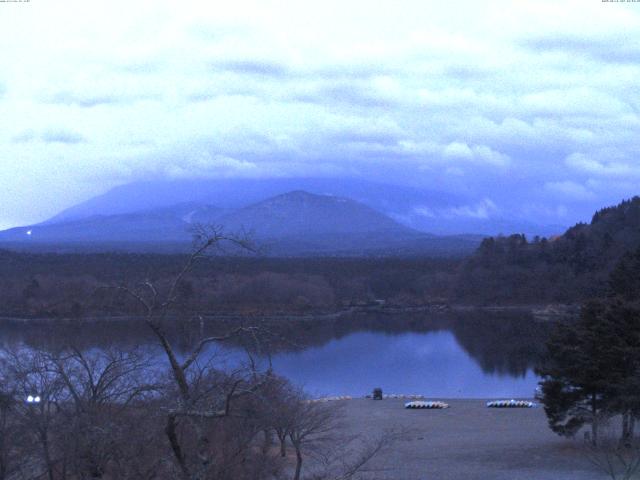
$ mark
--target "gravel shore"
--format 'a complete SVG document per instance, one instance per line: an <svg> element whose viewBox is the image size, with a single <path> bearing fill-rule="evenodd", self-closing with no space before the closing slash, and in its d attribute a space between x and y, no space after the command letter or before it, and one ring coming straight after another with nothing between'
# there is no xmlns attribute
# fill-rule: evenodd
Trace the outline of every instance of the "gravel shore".
<svg viewBox="0 0 640 480"><path fill-rule="evenodd" d="M443 410L408 410L403 408L405 400L389 399L374 401L367 398L335 402L344 405L345 427L349 432L373 438L390 429L406 430L400 440L373 461L370 468L377 471L374 478L388 480L459 480L591 480L607 478L592 466L582 451L580 439L570 440L559 437L549 430L543 409L539 407L528 409L495 409L486 407L486 400L445 400L451 407Z"/></svg>

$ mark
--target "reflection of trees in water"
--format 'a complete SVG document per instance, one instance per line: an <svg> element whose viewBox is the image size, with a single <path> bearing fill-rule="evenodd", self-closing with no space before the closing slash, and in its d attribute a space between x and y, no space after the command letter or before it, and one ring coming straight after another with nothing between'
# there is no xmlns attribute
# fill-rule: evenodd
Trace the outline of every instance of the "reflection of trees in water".
<svg viewBox="0 0 640 480"><path fill-rule="evenodd" d="M537 363L544 351L545 341L550 330L551 324L534 320L533 316L525 313L483 312L475 312L462 314L453 319L451 329L462 348L478 362L484 372L489 373L508 374L514 376L525 376L528 370L532 369Z"/></svg>
<svg viewBox="0 0 640 480"><path fill-rule="evenodd" d="M331 321L322 321L291 324L286 327L288 341L276 346L276 350L304 349L314 346L321 346L334 339L339 339L356 332L368 331L396 335L407 333L427 333L441 331L451 331L459 344L480 366L485 373L506 374L517 377L526 375L527 371L534 367L543 351L545 340L551 324L534 320L531 315L524 313L503 313L475 311L435 316L417 315L397 315L371 314L347 317Z"/></svg>
<svg viewBox="0 0 640 480"><path fill-rule="evenodd" d="M534 366L540 354L550 325L536 321L529 315L519 313L475 312L431 315L425 314L390 314L378 313L356 314L310 319L240 319L168 322L166 327L184 352L204 335L220 335L240 324L261 324L265 333L260 340L260 353L275 353L302 350L312 347L320 347L333 340L338 340L353 333L367 331L395 335L407 333L425 333L441 331L451 331L459 344L481 367L485 372L522 376ZM155 344L155 340L142 322L132 319L91 322L74 321L4 322L0 325L0 342L3 347L20 344L52 350L71 345L81 349L117 345L123 348ZM255 348L250 340L244 347Z"/></svg>

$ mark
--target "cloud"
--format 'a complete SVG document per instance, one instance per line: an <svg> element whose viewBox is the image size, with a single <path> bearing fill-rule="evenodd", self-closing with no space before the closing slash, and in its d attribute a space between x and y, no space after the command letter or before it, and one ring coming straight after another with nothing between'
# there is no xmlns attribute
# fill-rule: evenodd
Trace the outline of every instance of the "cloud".
<svg viewBox="0 0 640 480"><path fill-rule="evenodd" d="M170 178L188 178L214 176L218 177L241 176L250 176L259 172L258 166L251 162L222 155L212 155L206 152L204 152L196 158L188 160L179 165L169 163L164 169L163 174Z"/></svg>
<svg viewBox="0 0 640 480"><path fill-rule="evenodd" d="M222 71L231 72L236 74L243 75L280 78L285 76L289 71L288 67L281 63L271 61L255 59L251 60L243 59L225 60L213 62L212 66L215 71Z"/></svg>
<svg viewBox="0 0 640 480"><path fill-rule="evenodd" d="M429 218L437 218L438 214L431 208L427 206L419 206L414 208L412 213L413 213L419 216Z"/></svg>
<svg viewBox="0 0 640 480"><path fill-rule="evenodd" d="M616 116L632 111L629 105L612 95L589 88L575 86L562 90L558 89L541 91L524 95L520 101L522 106L528 114L557 116L574 115L588 115L592 117Z"/></svg>
<svg viewBox="0 0 640 480"><path fill-rule="evenodd" d="M582 153L576 152L567 156L565 160L566 165L578 172L596 176L627 176L635 177L640 176L640 170L638 165L632 165L617 161L598 161Z"/></svg>
<svg viewBox="0 0 640 480"><path fill-rule="evenodd" d="M508 165L510 161L509 156L494 150L485 145L476 145L470 146L463 142L452 142L445 147L443 151L443 155L448 158L473 162L477 162L495 166L504 166Z"/></svg>
<svg viewBox="0 0 640 480"><path fill-rule="evenodd" d="M609 32L592 35L586 35L558 33L530 37L522 40L522 45L535 51L544 52L563 53L567 55L579 55L599 62L612 63L622 63L637 64L640 60L640 43L637 36L637 32L628 31Z"/></svg>
<svg viewBox="0 0 640 480"><path fill-rule="evenodd" d="M319 132L329 144L373 144L389 146L395 146L408 134L395 121L384 119L379 119L363 122L356 118L349 119L345 119L339 124L328 125L324 130Z"/></svg>
<svg viewBox="0 0 640 480"><path fill-rule="evenodd" d="M597 2L523 2L506 6L502 0L427 3L413 0L406 3L327 0L319 3L295 2L288 6L253 0L177 9L174 2L159 0L151 6L127 4L127 22L112 4L45 4L17 15L0 16L0 29L14 41L1 47L0 106L3 113L0 146L6 158L20 158L29 169L0 172L15 179L16 190L32 191L37 178L40 192L57 192L59 201L11 203L13 216L33 220L57 213L50 210L79 200L78 194L58 189L48 175L53 161L82 195L92 195L114 183L153 176L242 175L263 176L346 175L463 195L469 199L448 205L450 211L424 205L423 214L468 216L523 215L525 205L539 205L539 223L557 223L563 205L562 222L587 218L593 209L637 192L640 127L640 100L638 96L640 10L630 5L608 5ZM0 192L0 203L12 200Z"/></svg>
<svg viewBox="0 0 640 480"><path fill-rule="evenodd" d="M462 86L454 88L449 85L439 88L422 88L418 90L416 100L423 106L432 111L450 111L454 109L457 111L474 111L475 113L482 112L489 114L505 114L513 111L513 102L506 96L502 96L492 92L480 92L466 86Z"/></svg>
<svg viewBox="0 0 640 480"><path fill-rule="evenodd" d="M583 185L570 180L565 180L563 181L554 181L545 183L544 187L547 191L558 194L564 197L575 200L582 200L594 198L594 193L592 192Z"/></svg>
<svg viewBox="0 0 640 480"><path fill-rule="evenodd" d="M32 130L26 130L22 132L13 136L11 140L15 143L28 143L33 141L37 139L37 134Z"/></svg>
<svg viewBox="0 0 640 480"><path fill-rule="evenodd" d="M291 95L291 100L327 106L330 105L341 105L349 107L380 108L386 108L391 107L398 102L390 92L385 92L370 82L352 81L339 80L323 82L321 85L299 90Z"/></svg>
<svg viewBox="0 0 640 480"><path fill-rule="evenodd" d="M86 142L85 137L78 133L71 130L59 129L55 128L52 128L37 132L31 129L26 130L12 137L12 141L15 143L29 143L38 141L46 143L76 144Z"/></svg>
<svg viewBox="0 0 640 480"><path fill-rule="evenodd" d="M40 135L40 139L44 142L48 143L52 143L75 144L85 142L86 140L82 135L76 132L70 130L58 129L50 129L45 131Z"/></svg>
<svg viewBox="0 0 640 480"><path fill-rule="evenodd" d="M452 207L434 209L428 206L419 206L414 208L412 213L419 216L429 218L445 218L449 219L454 218L488 219L500 211L498 207L490 198L485 198L477 203L469 205L463 205Z"/></svg>
<svg viewBox="0 0 640 480"><path fill-rule="evenodd" d="M383 64L376 62L365 62L358 60L346 63L338 61L335 64L325 65L315 68L307 69L299 72L299 76L311 79L319 79L327 81L365 81L380 77L402 73L401 69L390 62Z"/></svg>
<svg viewBox="0 0 640 480"><path fill-rule="evenodd" d="M465 217L477 219L487 219L498 211L498 208L492 200L485 198L479 203L472 205L467 205L451 208L445 211L445 216L458 217Z"/></svg>
<svg viewBox="0 0 640 480"><path fill-rule="evenodd" d="M148 75L158 73L162 71L162 63L156 60L143 58L138 60L132 60L118 65L118 68L122 71L126 73L138 75Z"/></svg>
<svg viewBox="0 0 640 480"><path fill-rule="evenodd" d="M45 98L46 103L72 106L76 106L89 108L104 105L132 104L138 101L159 99L159 95L149 94L116 93L112 91L107 93L85 92L60 91Z"/></svg>
<svg viewBox="0 0 640 480"><path fill-rule="evenodd" d="M366 89L357 85L345 84L340 84L322 89L319 94L319 100L322 102L334 102L360 106L367 107L383 107L391 105L389 100L377 96Z"/></svg>

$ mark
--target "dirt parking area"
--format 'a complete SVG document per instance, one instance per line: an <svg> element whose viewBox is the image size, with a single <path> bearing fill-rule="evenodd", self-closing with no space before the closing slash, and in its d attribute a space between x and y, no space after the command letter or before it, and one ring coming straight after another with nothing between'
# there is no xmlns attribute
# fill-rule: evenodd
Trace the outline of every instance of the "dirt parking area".
<svg viewBox="0 0 640 480"><path fill-rule="evenodd" d="M592 466L581 447L581 439L572 440L561 438L549 430L544 412L541 407L529 409L487 409L485 400L445 400L451 407L443 410L409 410L404 408L405 400L391 399L375 401L364 398L337 402L344 403L345 427L348 431L373 438L393 429L405 431L399 440L371 463L369 477L388 480L446 480L450 479L481 480L599 480L607 478Z"/></svg>

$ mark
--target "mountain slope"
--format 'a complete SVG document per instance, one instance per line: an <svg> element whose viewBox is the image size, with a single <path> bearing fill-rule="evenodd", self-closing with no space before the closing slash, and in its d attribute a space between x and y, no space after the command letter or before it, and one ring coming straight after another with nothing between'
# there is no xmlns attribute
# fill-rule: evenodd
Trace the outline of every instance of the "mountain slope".
<svg viewBox="0 0 640 480"><path fill-rule="evenodd" d="M403 212L417 205L427 204L435 208L466 201L463 197L435 191L379 183L353 178L312 178L218 179L199 179L163 180L136 182L116 187L103 194L65 210L51 219L51 223L98 215L106 215L128 213L188 202L216 205L225 208L238 209L286 192L302 190L312 193L348 197L365 204L386 214Z"/></svg>
<svg viewBox="0 0 640 480"><path fill-rule="evenodd" d="M408 228L367 206L348 198L313 194L303 191L295 191L273 197L222 216L218 221L229 231L248 231L261 244L265 245L272 254L285 254L351 253L360 254L377 249L389 252L396 248L404 247L408 241L433 237Z"/></svg>
<svg viewBox="0 0 640 480"><path fill-rule="evenodd" d="M374 209L413 229L441 235L464 234L471 233L489 235L501 233L520 232L543 235L558 234L567 227L539 225L526 219L509 217L509 207L505 211L486 214L482 210L487 200L473 199L461 194L444 193L432 188L418 188L407 186L378 183L356 178L324 178L302 177L298 178L224 179L192 179L141 181L119 186L64 211L52 218L46 223L56 223L99 215L115 215L159 208L186 202L214 205L229 209L238 209L286 192L301 190L320 195L330 195L350 198Z"/></svg>
<svg viewBox="0 0 640 480"><path fill-rule="evenodd" d="M74 245L81 249L113 249L143 251L187 250L191 244L191 227L197 223L221 225L229 233L248 233L265 253L278 256L321 255L446 255L470 253L482 239L473 236L437 237L410 229L374 209L348 198L313 194L302 191L294 191L267 199L237 210L227 210L195 203L186 203L132 213L92 216L75 220L51 221L42 224L12 229L0 233L0 242L16 244L20 248L50 245L57 249Z"/></svg>
<svg viewBox="0 0 640 480"><path fill-rule="evenodd" d="M595 213L590 224L580 223L569 229L561 236L530 241L521 235L485 239L476 252L467 262L457 290L460 296L474 301L526 303L531 302L565 302L580 301L602 293L606 288L609 273L617 262L627 253L640 249L640 197L634 197L615 206L603 209Z"/></svg>
<svg viewBox="0 0 640 480"><path fill-rule="evenodd" d="M191 236L188 230L193 223L212 223L226 211L215 207L190 203L185 203L168 207L158 208L139 212L115 215L95 215L81 219L55 222L51 221L36 225L11 229L0 233L0 241L42 243L80 243L89 242L93 243L128 242L140 243L155 242L188 242Z"/></svg>
<svg viewBox="0 0 640 480"><path fill-rule="evenodd" d="M252 230L259 238L279 238L288 237L362 233L382 233L411 235L417 233L369 207L350 199L326 195L317 195L302 191L295 191L273 197L220 217L220 223L232 231L244 228Z"/></svg>

